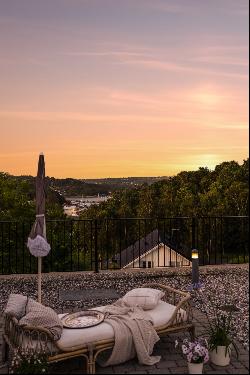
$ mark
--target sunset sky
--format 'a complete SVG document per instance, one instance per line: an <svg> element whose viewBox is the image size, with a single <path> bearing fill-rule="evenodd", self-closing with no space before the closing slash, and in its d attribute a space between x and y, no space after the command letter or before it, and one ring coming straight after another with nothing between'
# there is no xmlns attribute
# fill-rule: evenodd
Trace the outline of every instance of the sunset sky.
<svg viewBox="0 0 250 375"><path fill-rule="evenodd" d="M83 178L174 175L183 170L194 170L206 165L211 170L219 162L235 160L241 163L248 157L248 37L249 9L247 0L13 0L0 0L0 170L14 174L36 174L38 154L43 151L45 155L47 175L57 177L70 177Z"/></svg>

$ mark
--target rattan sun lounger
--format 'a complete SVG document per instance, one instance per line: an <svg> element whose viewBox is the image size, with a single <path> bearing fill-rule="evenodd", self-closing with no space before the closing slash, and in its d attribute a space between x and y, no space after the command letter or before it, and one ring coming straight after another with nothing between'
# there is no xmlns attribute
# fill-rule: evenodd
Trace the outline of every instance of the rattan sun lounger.
<svg viewBox="0 0 250 375"><path fill-rule="evenodd" d="M36 350L47 350L49 363L59 362L67 359L81 356L86 358L86 372L94 375L97 356L102 352L113 347L114 343L114 333L112 327L108 324L104 322L94 327L82 329L76 329L72 330L64 328L60 340L54 341L49 331L41 327L20 327L17 320L13 317L6 315L5 320L4 334L3 337L6 344L5 358L7 359L9 350L22 347L34 348ZM147 311L153 320L154 327L159 335L182 331L188 331L194 337L194 325L192 321L192 308L190 302L190 293L180 291L164 285L154 283L150 283L142 286L161 290L166 293L158 305L152 310ZM101 312L102 307L94 309L100 309Z"/></svg>

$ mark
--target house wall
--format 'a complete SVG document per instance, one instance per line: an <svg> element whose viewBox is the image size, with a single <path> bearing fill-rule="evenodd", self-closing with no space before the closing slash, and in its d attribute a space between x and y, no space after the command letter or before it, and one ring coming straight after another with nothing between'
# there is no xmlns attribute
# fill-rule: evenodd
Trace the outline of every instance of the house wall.
<svg viewBox="0 0 250 375"><path fill-rule="evenodd" d="M178 254L173 250L172 250L168 247L160 244L159 249L157 246L155 249L140 257L140 267L151 268L171 266L189 266L190 264L189 260L188 260L184 257ZM133 262L123 268L139 267L139 259L136 259L136 260ZM142 262L147 262L145 263Z"/></svg>

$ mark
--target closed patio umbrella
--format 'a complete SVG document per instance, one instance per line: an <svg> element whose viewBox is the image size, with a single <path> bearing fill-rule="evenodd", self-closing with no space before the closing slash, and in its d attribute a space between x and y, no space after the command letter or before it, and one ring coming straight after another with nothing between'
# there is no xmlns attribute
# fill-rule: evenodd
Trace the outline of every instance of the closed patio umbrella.
<svg viewBox="0 0 250 375"><path fill-rule="evenodd" d="M27 245L31 254L38 258L38 302L42 303L41 302L41 283L42 261L42 257L47 256L50 250L50 246L47 241L46 236L45 208L45 165L44 156L42 153L39 155L38 170L36 180L36 219L30 232Z"/></svg>

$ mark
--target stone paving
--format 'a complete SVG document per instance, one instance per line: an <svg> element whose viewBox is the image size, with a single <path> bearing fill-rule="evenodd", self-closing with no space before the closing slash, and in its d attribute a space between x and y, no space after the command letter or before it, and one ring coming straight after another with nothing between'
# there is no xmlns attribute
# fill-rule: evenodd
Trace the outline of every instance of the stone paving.
<svg viewBox="0 0 250 375"><path fill-rule="evenodd" d="M154 354L162 357L160 362L153 366L139 365L136 359L127 362L121 365L103 368L97 365L96 372L98 374L184 374L188 373L187 364L186 360L182 353L180 348L175 348L175 341L177 338L180 342L185 336L185 334L178 333L164 336L162 336L160 341L155 345ZM242 344L236 343L239 350L239 356L237 360L236 353L232 352L231 362L228 366L224 367L215 366L209 362L204 365L204 373L209 374L249 374L249 352L243 348ZM84 360L79 358L80 359L74 359L51 365L50 370L50 374L80 374L85 373L85 364ZM205 315L198 310L194 308L194 319L196 327L196 334L199 335L204 329L207 323ZM0 341L0 351L2 344L3 318L0 321L0 332L1 336ZM0 367L0 374L8 374L8 370L7 366Z"/></svg>

